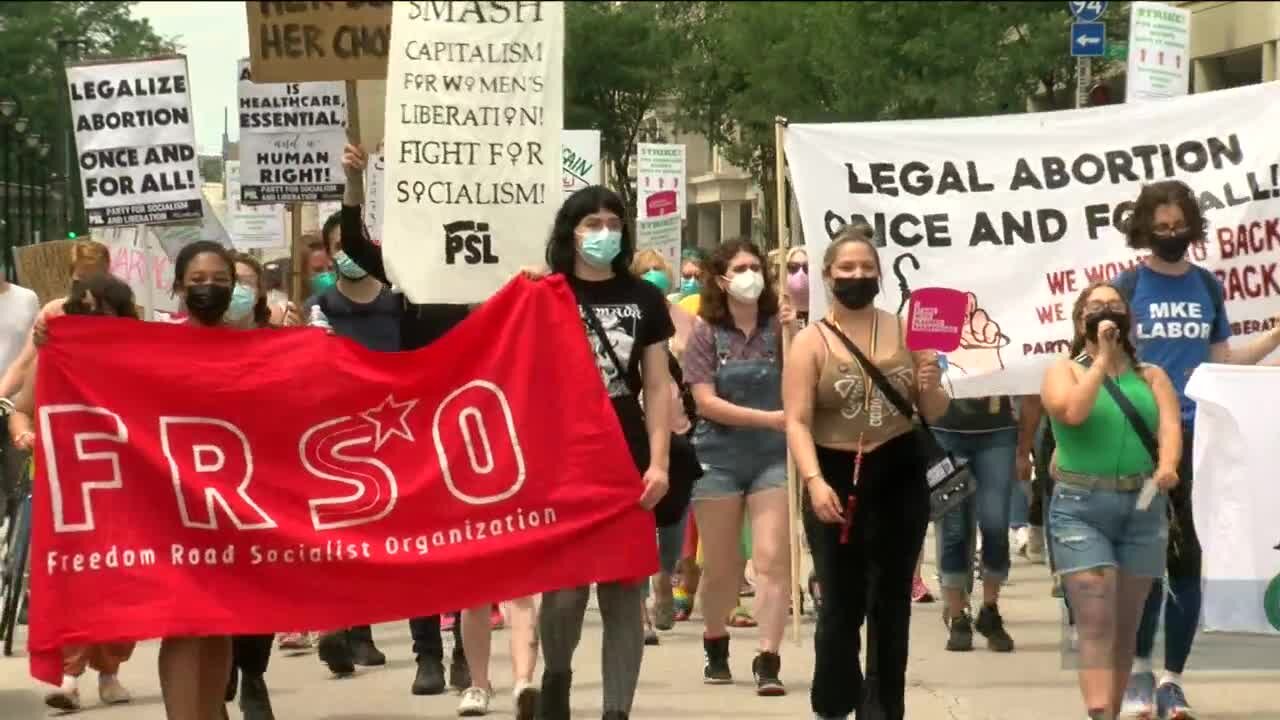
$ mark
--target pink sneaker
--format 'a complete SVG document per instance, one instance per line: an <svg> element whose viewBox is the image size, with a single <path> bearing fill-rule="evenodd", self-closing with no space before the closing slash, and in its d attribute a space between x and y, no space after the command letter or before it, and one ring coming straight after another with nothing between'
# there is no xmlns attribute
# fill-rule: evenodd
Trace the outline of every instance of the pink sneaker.
<svg viewBox="0 0 1280 720"><path fill-rule="evenodd" d="M442 615L441 620L441 632L450 632L454 629L456 622L456 615L453 613L447 613Z"/></svg>
<svg viewBox="0 0 1280 720"><path fill-rule="evenodd" d="M279 641L279 647L283 650L306 650L312 648L312 642L309 633L299 632L283 633Z"/></svg>
<svg viewBox="0 0 1280 720"><path fill-rule="evenodd" d="M505 628L505 619L501 610L497 604L493 604L491 611L490 620L492 630L499 630Z"/></svg>
<svg viewBox="0 0 1280 720"><path fill-rule="evenodd" d="M913 579L912 592L912 602L925 604L934 602L934 598L924 581L921 577L917 576Z"/></svg>

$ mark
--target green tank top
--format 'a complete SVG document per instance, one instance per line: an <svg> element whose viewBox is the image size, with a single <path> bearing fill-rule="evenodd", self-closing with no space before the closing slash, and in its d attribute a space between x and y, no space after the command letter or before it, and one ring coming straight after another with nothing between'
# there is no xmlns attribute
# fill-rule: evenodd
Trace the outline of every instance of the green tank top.
<svg viewBox="0 0 1280 720"><path fill-rule="evenodd" d="M1051 418L1053 433L1057 444L1056 459L1058 467L1064 471L1104 477L1115 477L1148 474L1154 471L1154 464L1149 453L1123 411L1103 386L1099 391L1092 411L1084 423L1077 426L1071 426ZM1154 434L1158 431L1158 408L1151 388L1137 372L1130 369L1115 379L1116 384L1137 410Z"/></svg>

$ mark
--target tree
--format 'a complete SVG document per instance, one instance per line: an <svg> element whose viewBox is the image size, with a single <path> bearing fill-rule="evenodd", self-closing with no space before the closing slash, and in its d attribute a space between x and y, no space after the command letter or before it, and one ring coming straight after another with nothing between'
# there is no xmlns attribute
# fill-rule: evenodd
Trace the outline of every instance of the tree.
<svg viewBox="0 0 1280 720"><path fill-rule="evenodd" d="M634 219L636 197L629 179L638 136L645 119L652 114L669 85L667 63L677 48L674 35L664 28L655 2L566 2L565 99L565 128L594 129L601 131L601 153L616 179L618 191Z"/></svg>
<svg viewBox="0 0 1280 720"><path fill-rule="evenodd" d="M669 3L664 14L690 50L675 67L675 89L680 122L686 129L704 133L730 161L751 172L763 190L769 245L776 245L774 119L779 114L794 122L847 122L1001 114L1024 111L1028 98L1039 94L1054 108L1067 107L1074 88L1075 64L1067 52L1070 17L1064 4L1056 2L870 2L848 3L771 2ZM1095 75L1106 71L1105 63L1095 64Z"/></svg>
<svg viewBox="0 0 1280 720"><path fill-rule="evenodd" d="M82 56L88 58L131 58L175 51L174 41L161 38L146 19L133 18L132 11L135 2L105 1L0 3L0 56L5 59L6 71L0 79L0 95L20 102L22 114L29 118L29 132L37 132L54 148L47 161L54 172L66 167L69 115L62 74L63 56L76 57L74 47L65 41L83 41L87 50ZM74 174L69 193L78 194Z"/></svg>

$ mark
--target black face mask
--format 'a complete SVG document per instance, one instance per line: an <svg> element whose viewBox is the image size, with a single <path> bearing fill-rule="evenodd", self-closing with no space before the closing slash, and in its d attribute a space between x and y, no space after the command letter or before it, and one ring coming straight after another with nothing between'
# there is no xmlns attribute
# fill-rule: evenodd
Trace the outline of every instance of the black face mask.
<svg viewBox="0 0 1280 720"><path fill-rule="evenodd" d="M847 277L833 279L832 291L836 300L849 309L858 310L866 307L872 302L880 290L879 277Z"/></svg>
<svg viewBox="0 0 1280 720"><path fill-rule="evenodd" d="M1087 340L1094 343L1098 342L1098 330L1101 322L1109 320L1115 324L1121 339L1128 337L1130 329L1130 320L1128 314L1108 309L1085 316L1085 335Z"/></svg>
<svg viewBox="0 0 1280 720"><path fill-rule="evenodd" d="M1153 254L1164 261L1172 263L1180 261L1185 255L1195 235L1190 229L1181 233L1165 237L1157 236L1153 237L1150 244Z"/></svg>
<svg viewBox="0 0 1280 720"><path fill-rule="evenodd" d="M188 286L185 303L190 314L204 325L215 325L221 322L230 305L232 297L232 289L226 285L208 284Z"/></svg>

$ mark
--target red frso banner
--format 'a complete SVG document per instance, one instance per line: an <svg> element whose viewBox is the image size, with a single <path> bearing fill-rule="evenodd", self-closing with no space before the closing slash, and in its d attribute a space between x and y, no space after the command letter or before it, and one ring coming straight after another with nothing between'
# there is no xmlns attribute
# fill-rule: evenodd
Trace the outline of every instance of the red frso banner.
<svg viewBox="0 0 1280 720"><path fill-rule="evenodd" d="M60 646L172 636L269 633L301 627L329 628L427 615L592 582L645 577L657 568L654 520L637 504L643 488L596 368L572 293L561 280L514 281L447 336L417 352L381 354L316 329L236 331L71 316L54 321L40 357L37 391L40 456L36 481L30 624L33 676L56 684L61 678Z"/></svg>

